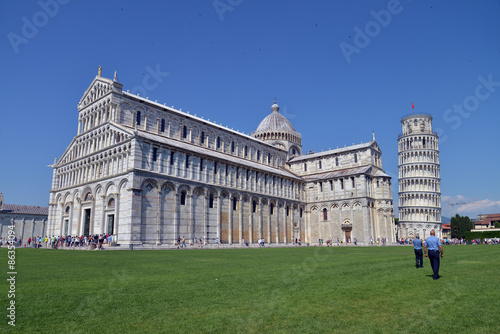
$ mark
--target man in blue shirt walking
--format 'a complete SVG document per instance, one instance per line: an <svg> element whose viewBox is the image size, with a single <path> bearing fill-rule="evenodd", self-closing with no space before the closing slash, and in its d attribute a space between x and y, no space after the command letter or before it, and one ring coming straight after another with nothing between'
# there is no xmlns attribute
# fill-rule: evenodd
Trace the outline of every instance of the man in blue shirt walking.
<svg viewBox="0 0 500 334"><path fill-rule="evenodd" d="M442 245L439 239L435 235L435 231L431 229L430 237L426 238L424 246L425 257L430 259L431 266L433 270L433 279L436 280L440 278L439 274L440 258L444 257Z"/></svg>
<svg viewBox="0 0 500 334"><path fill-rule="evenodd" d="M416 268L422 268L423 266L423 257L422 242L419 238L419 234L417 234L415 239L413 241L415 257L416 257Z"/></svg>

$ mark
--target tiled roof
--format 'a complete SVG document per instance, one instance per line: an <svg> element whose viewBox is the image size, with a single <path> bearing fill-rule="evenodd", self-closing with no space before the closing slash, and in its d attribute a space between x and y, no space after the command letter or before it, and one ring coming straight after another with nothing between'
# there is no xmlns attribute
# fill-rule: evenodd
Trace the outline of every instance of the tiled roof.
<svg viewBox="0 0 500 334"><path fill-rule="evenodd" d="M350 175L360 174L367 173L371 167L372 166L366 166L362 167L345 169L331 172L320 173L318 174L309 175L301 176L307 181L311 181L324 179L328 179Z"/></svg>
<svg viewBox="0 0 500 334"><path fill-rule="evenodd" d="M237 130L230 129L227 127L220 125L213 121L194 115L176 109L172 107L168 107L157 102L154 102L148 99L124 91L122 94L127 97L139 100L143 102L160 108L165 109L178 115L184 117L195 120L200 122L209 124L211 126L230 133L249 139L258 143L264 145L277 149L276 147L259 139L255 138L251 135L240 132Z"/></svg>
<svg viewBox="0 0 500 334"><path fill-rule="evenodd" d="M377 170L374 175L376 177L390 177L390 176L381 170Z"/></svg>
<svg viewBox="0 0 500 334"><path fill-rule="evenodd" d="M7 204L3 204L3 208L1 212L5 213L18 214L43 215L48 216L48 207L32 206L23 205Z"/></svg>
<svg viewBox="0 0 500 334"><path fill-rule="evenodd" d="M301 178L294 174L285 170L262 164L249 160L237 157L217 151L198 146L165 137L142 131L138 131L139 136L146 139L163 143L173 147L197 153L201 155L209 156L218 161L229 161L240 165L244 165L256 170L272 174L276 174L297 180L301 180Z"/></svg>
<svg viewBox="0 0 500 334"><path fill-rule="evenodd" d="M335 149L322 152L309 154L304 155L295 157L290 160L290 162L296 162L309 159L336 154L344 152L352 151L364 148L366 148L370 147L373 143L373 141L369 142L350 146L342 148Z"/></svg>

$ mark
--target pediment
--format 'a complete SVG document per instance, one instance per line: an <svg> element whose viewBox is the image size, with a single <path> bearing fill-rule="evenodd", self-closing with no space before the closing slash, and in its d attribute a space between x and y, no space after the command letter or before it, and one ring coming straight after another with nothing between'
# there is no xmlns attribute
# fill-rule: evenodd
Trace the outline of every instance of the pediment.
<svg viewBox="0 0 500 334"><path fill-rule="evenodd" d="M376 141L373 141L371 145L370 146L374 149L380 152L381 152L381 150Z"/></svg>
<svg viewBox="0 0 500 334"><path fill-rule="evenodd" d="M93 153L82 155L78 147L82 145L82 142L91 141L97 136L102 136L104 132L113 132L114 136L108 147L111 147L130 138L134 136L134 132L125 129L113 123L106 123L101 126L96 128L91 131L78 136L74 138L64 152L59 160L55 163L53 167L59 167L63 165L67 164L71 162L93 154ZM102 147L101 150L106 149L106 147ZM121 139L118 140L116 136Z"/></svg>
<svg viewBox="0 0 500 334"><path fill-rule="evenodd" d="M114 91L120 94L123 85L117 82L110 79L99 76L96 76L92 83L85 92L82 97L78 104L78 109L81 109L98 100L109 93Z"/></svg>

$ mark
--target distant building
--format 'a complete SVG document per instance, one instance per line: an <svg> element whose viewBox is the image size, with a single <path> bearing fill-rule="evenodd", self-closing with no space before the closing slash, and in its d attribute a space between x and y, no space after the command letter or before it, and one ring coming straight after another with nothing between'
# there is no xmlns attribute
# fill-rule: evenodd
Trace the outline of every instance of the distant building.
<svg viewBox="0 0 500 334"><path fill-rule="evenodd" d="M442 224L442 238L445 239L450 239L451 237L451 223L445 223L447 224Z"/></svg>
<svg viewBox="0 0 500 334"><path fill-rule="evenodd" d="M260 237L267 242L286 244L301 238L302 243L318 243L318 239L341 239L366 244L373 240L385 238L389 242L395 241L393 224L394 218L390 176L382 168L382 152L374 138L369 142L303 156L301 135L279 111L279 106L274 102L270 114L262 120L254 133L248 135L203 118L122 90L123 84L103 77L98 73L78 104L78 132L58 161L54 162L52 187L50 194L48 234L53 235L82 235L106 233L114 235L120 244L173 244L179 235L190 241L201 238L205 242L214 243L217 237L221 243L238 244L242 242L256 243ZM251 114L239 115L251 121Z"/></svg>
<svg viewBox="0 0 500 334"><path fill-rule="evenodd" d="M9 204L3 203L3 194L0 192L0 236L5 240L9 233L9 227L14 225L15 235L19 240L21 236L24 243L30 237L45 236L46 226L48 219L48 207L33 206Z"/></svg>
<svg viewBox="0 0 500 334"><path fill-rule="evenodd" d="M478 230L489 229L495 228L495 223L500 224L500 213L496 214L482 214L478 215L478 219L474 221L474 229Z"/></svg>
<svg viewBox="0 0 500 334"><path fill-rule="evenodd" d="M414 238L418 233L423 240L428 236L431 230L435 230L437 237L442 238L440 174L438 134L432 130L432 116L426 114L406 115L401 119L402 131L398 138L399 194L399 211L398 234L400 238Z"/></svg>

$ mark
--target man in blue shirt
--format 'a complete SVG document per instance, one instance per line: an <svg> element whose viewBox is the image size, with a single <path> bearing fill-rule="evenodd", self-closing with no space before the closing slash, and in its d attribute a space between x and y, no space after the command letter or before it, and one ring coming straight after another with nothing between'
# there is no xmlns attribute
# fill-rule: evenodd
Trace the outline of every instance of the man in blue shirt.
<svg viewBox="0 0 500 334"><path fill-rule="evenodd" d="M422 242L419 238L419 234L417 234L415 239L413 241L415 257L416 257L416 268L422 268L423 266L423 257Z"/></svg>
<svg viewBox="0 0 500 334"><path fill-rule="evenodd" d="M440 258L443 258L443 250L442 245L439 239L435 235L435 231L431 229L430 237L426 238L424 246L425 257L430 259L431 266L433 270L433 279L436 280L440 278L439 274Z"/></svg>

